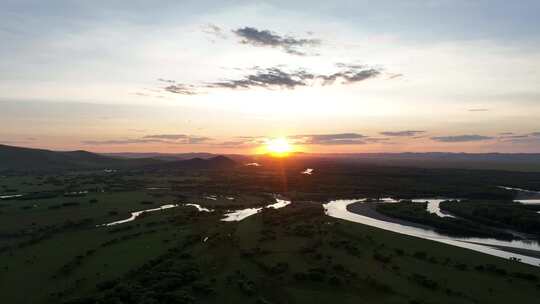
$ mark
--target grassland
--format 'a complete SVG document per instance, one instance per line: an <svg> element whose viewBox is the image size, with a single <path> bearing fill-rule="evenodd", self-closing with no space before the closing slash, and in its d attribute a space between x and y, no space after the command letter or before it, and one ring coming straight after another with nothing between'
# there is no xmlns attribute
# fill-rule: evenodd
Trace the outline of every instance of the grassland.
<svg viewBox="0 0 540 304"><path fill-rule="evenodd" d="M375 197L388 191L403 197L415 194L414 179L418 178L419 189L431 187L431 192L458 190L445 186L453 177L453 173L445 180L442 175L432 180L400 170L380 172L366 170L361 172L340 172L329 167L325 174L310 176L299 175L297 168L289 167L285 170L242 168L231 171L164 172L160 171L90 172L46 174L7 175L0 177L0 194L25 194L23 197L0 201L0 292L3 303L324 303L335 301L346 303L506 303L510 301L533 302L540 292L540 269L515 262L441 244L409 237L324 216L321 204L326 198L362 195ZM266 205L274 193L279 193L293 199L293 204L278 210L267 210L239 222L219 222L224 210ZM95 227L101 224L129 217L130 212L157 207L163 204L189 202L215 209L213 213L199 212L193 207L180 207L145 215L132 222L112 227ZM478 173L465 188L467 193L507 196L506 192L489 185L474 190L474 186L485 182L484 175Z"/></svg>
<svg viewBox="0 0 540 304"><path fill-rule="evenodd" d="M216 223L214 215L202 214L191 227L199 227L186 236L177 238L172 249L119 279L99 285L97 292L67 302L72 303L224 303L328 303L337 300L346 303L371 302L388 303L506 303L513 300L525 303L532 301L538 293L538 269L431 242L404 237L391 233L326 217L318 204L296 203L283 209L269 210L238 223Z"/></svg>

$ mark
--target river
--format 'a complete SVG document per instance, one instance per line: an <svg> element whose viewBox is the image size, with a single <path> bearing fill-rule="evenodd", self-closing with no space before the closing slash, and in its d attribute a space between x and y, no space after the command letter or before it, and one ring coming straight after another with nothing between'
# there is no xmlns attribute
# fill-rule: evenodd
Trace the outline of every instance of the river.
<svg viewBox="0 0 540 304"><path fill-rule="evenodd" d="M507 258L516 258L521 260L521 262L536 266L540 266L540 246L537 241L517 240L507 241L488 238L464 238L454 237L438 233L431 229L420 228L382 220L376 218L354 213L348 210L349 205L359 202L365 202L367 199L343 199L341 200L333 200L323 205L325 212L328 216L366 225L398 233L412 236L435 241L473 250L498 257Z"/></svg>

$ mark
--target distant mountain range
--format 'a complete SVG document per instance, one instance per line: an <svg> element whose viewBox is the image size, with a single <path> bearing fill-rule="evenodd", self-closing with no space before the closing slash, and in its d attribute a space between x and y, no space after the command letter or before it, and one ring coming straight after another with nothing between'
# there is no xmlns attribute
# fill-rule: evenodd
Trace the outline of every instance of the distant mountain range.
<svg viewBox="0 0 540 304"><path fill-rule="evenodd" d="M151 153L153 152L147 153L143 153L125 152L123 153L103 153L100 155L116 158L138 159L143 158L150 158L163 160L167 161L178 160L183 160L196 158L205 159L214 157L217 155L210 153L203 153L205 152L197 153Z"/></svg>
<svg viewBox="0 0 540 304"><path fill-rule="evenodd" d="M445 168L468 169L479 169L500 170L534 172L540 172L540 153L457 153L437 152L415 153L408 152L402 153L306 153L301 152L294 153L289 157L298 161L318 160L322 159L343 162L347 162L359 164L366 164L382 166L396 166L422 168ZM194 157L205 158L215 157L217 154L207 153L183 153L177 154L155 153L115 153L114 156L119 157L140 158L149 157L166 160L178 160L189 159ZM265 163L272 160L266 155L249 155L231 154L226 156L240 163L257 162Z"/></svg>
<svg viewBox="0 0 540 304"><path fill-rule="evenodd" d="M88 170L111 169L129 169L138 168L152 170L169 169L219 169L229 167L236 165L235 161L227 157L210 155L208 159L196 158L177 160L165 160L146 157L130 158L124 158L114 157L83 151L56 151L0 145L0 171L22 171L26 172L41 171L70 170Z"/></svg>
<svg viewBox="0 0 540 304"><path fill-rule="evenodd" d="M158 153L114 153L98 154L85 151L71 151L65 152L0 145L0 171L8 170L19 171L64 170L145 168L158 170L169 169L195 169L224 168L250 162L273 163L272 158L266 155L249 155L231 154L223 156L210 153L178 153L174 154ZM300 165L322 160L336 162L384 166L392 166L426 168L486 169L499 170L540 172L540 154L470 153L456 153L430 152L428 153L355 153L343 154L295 153L290 156L287 162L295 162Z"/></svg>

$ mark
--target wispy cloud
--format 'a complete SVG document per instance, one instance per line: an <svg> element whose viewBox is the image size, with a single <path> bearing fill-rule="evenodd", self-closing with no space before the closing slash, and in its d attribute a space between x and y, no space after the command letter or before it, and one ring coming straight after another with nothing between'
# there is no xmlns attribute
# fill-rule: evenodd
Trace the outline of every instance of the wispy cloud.
<svg viewBox="0 0 540 304"><path fill-rule="evenodd" d="M535 143L539 141L540 139L540 132L534 132L523 134L515 134L511 132L504 132L499 134L498 140L501 142L512 143L520 144L527 143Z"/></svg>
<svg viewBox="0 0 540 304"><path fill-rule="evenodd" d="M246 145L246 142L244 141L239 140L237 141L226 141L217 143L214 145L218 146L230 148L234 148L241 147Z"/></svg>
<svg viewBox="0 0 540 304"><path fill-rule="evenodd" d="M82 142L83 144L88 145L121 145L140 144L159 143L187 145L192 144L198 144L207 142L212 140L212 138L200 136L196 136L181 134L157 134L155 135L148 135L141 138L130 139L110 140L87 140Z"/></svg>
<svg viewBox="0 0 540 304"><path fill-rule="evenodd" d="M161 83L166 84L165 85L162 89L168 92L176 94L187 95L193 95L197 94L196 89L194 85L178 83L177 84L175 80L162 78L158 78L157 81Z"/></svg>
<svg viewBox="0 0 540 304"><path fill-rule="evenodd" d="M167 86L166 87L165 85L164 90L170 93L185 95L194 95L198 94L195 89L196 88L192 85L180 84L172 84Z"/></svg>
<svg viewBox="0 0 540 304"><path fill-rule="evenodd" d="M475 135L458 135L456 136L447 136L431 137L432 140L440 142L454 143L457 142L469 142L484 141L493 139L494 138L489 136Z"/></svg>
<svg viewBox="0 0 540 304"><path fill-rule="evenodd" d="M207 34L217 38L223 39L227 39L227 36L222 28L214 24L210 23L203 26L202 27L202 31Z"/></svg>
<svg viewBox="0 0 540 304"><path fill-rule="evenodd" d="M189 138L188 137L188 135L182 134L160 134L156 135L150 135L144 136L144 138L155 139L175 140L176 140Z"/></svg>
<svg viewBox="0 0 540 304"><path fill-rule="evenodd" d="M314 134L294 135L289 138L295 139L297 144L312 145L358 145L365 144L368 137L364 135L356 133L339 133L335 134Z"/></svg>
<svg viewBox="0 0 540 304"><path fill-rule="evenodd" d="M262 145L265 141L259 142L252 140L228 140L230 141L225 141L216 143L211 145L213 145L218 146L224 148L250 148Z"/></svg>
<svg viewBox="0 0 540 304"><path fill-rule="evenodd" d="M517 135L515 136L507 137L503 137L499 139L499 141L507 143L518 144L531 144L540 143L540 137L535 136L521 135Z"/></svg>
<svg viewBox="0 0 540 304"><path fill-rule="evenodd" d="M388 79L395 79L403 77L404 75L400 73L391 73L389 74L388 75Z"/></svg>
<svg viewBox="0 0 540 304"><path fill-rule="evenodd" d="M154 139L163 140L176 141L176 143L191 144L195 144L204 142L212 140L212 138L208 137L199 136L195 136L183 134L158 134L156 135L150 135L144 136L144 139Z"/></svg>
<svg viewBox="0 0 540 304"><path fill-rule="evenodd" d="M528 135L510 135L506 136L502 136L501 138L505 139L506 138L515 139L522 138L526 138L530 136Z"/></svg>
<svg viewBox="0 0 540 304"><path fill-rule="evenodd" d="M82 141L83 144L88 145L124 145L137 144L158 143L163 142L162 140L152 139L122 139L120 140L90 140Z"/></svg>
<svg viewBox="0 0 540 304"><path fill-rule="evenodd" d="M268 30L262 30L252 27L244 27L232 31L233 33L240 37L242 44L248 44L260 47L265 47L280 48L290 54L303 56L308 54L301 48L316 46L321 44L321 41L317 39L295 38L290 36L282 36Z"/></svg>
<svg viewBox="0 0 540 304"><path fill-rule="evenodd" d="M388 131L380 132L381 135L389 136L394 137L410 137L417 136L426 132L427 131L417 130L404 130L402 131Z"/></svg>
<svg viewBox="0 0 540 304"><path fill-rule="evenodd" d="M363 140L367 143L381 143L390 144L392 139L388 138L372 137L368 137Z"/></svg>
<svg viewBox="0 0 540 304"><path fill-rule="evenodd" d="M472 108L467 110L470 112L485 112L490 110L486 108L485 108Z"/></svg>

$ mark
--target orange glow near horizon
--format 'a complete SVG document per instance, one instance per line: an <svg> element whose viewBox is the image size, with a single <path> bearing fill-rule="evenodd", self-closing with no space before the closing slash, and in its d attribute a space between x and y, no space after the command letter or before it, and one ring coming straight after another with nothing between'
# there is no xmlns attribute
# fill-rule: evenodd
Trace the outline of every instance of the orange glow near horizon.
<svg viewBox="0 0 540 304"><path fill-rule="evenodd" d="M265 144L264 148L264 152L276 157L284 157L288 156L291 152L294 152L294 148L285 137L278 137L280 138L269 139Z"/></svg>

